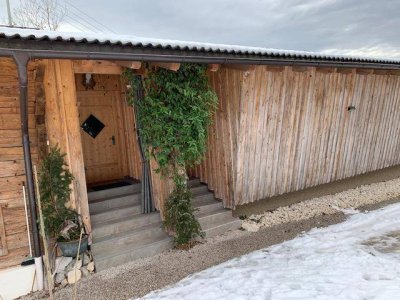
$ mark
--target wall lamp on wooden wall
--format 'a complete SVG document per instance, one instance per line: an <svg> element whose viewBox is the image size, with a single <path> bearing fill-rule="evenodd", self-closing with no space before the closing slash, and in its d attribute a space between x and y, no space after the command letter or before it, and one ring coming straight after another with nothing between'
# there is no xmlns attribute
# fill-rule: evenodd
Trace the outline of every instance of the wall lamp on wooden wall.
<svg viewBox="0 0 400 300"><path fill-rule="evenodd" d="M348 106L347 110L350 111L354 111L356 109L355 106Z"/></svg>
<svg viewBox="0 0 400 300"><path fill-rule="evenodd" d="M93 78L93 75L91 73L87 73L82 75L82 84L85 88L87 90L92 90L96 84L96 83Z"/></svg>

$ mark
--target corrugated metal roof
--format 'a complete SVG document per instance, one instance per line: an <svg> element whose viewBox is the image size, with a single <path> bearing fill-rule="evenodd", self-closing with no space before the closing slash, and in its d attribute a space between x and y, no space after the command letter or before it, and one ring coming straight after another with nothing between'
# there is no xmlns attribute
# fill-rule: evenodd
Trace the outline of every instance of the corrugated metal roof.
<svg viewBox="0 0 400 300"><path fill-rule="evenodd" d="M275 49L270 48L252 47L233 45L205 43L174 40L155 39L124 35L83 33L76 33L60 32L30 29L0 27L0 39L17 40L50 41L83 44L113 45L124 46L135 48L149 48L191 51L196 51L215 53L238 54L252 56L259 56L271 58L310 59L314 60L344 62L376 63L385 64L400 64L400 59L345 55L338 54L334 55L313 52Z"/></svg>

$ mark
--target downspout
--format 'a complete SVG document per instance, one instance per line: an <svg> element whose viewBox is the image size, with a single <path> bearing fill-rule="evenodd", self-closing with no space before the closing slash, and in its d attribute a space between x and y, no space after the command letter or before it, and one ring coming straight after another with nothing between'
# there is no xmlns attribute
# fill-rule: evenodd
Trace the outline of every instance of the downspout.
<svg viewBox="0 0 400 300"><path fill-rule="evenodd" d="M27 66L30 58L27 52L13 52L13 58L17 65L19 82L19 91L21 127L21 131L23 151L25 167L26 183L28 200L30 209L31 227L33 242L33 254L35 261L38 290L43 290L43 268L40 244L40 240L37 223L37 216L35 192L32 165L28 121L28 79Z"/></svg>
<svg viewBox="0 0 400 300"><path fill-rule="evenodd" d="M142 164L142 177L141 188L142 186L141 201L142 213L144 214L154 212L155 208L153 196L153 192L151 176L150 163L148 159L145 154L145 147L141 138L140 130L140 126L137 108L134 109L135 114L136 126L136 130L139 147ZM140 75L136 75L135 79L137 83L136 88L136 97L139 101L143 101L144 93L142 81Z"/></svg>

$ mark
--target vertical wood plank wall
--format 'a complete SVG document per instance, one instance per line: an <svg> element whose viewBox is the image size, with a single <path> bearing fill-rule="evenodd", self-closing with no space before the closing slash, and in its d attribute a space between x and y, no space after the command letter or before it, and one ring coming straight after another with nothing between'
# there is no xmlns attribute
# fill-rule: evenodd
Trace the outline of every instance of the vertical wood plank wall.
<svg viewBox="0 0 400 300"><path fill-rule="evenodd" d="M0 269L20 264L24 257L29 255L27 232L22 191L22 186L25 181L25 175L21 137L19 106L19 88L17 70L15 64L11 59L1 58L0 61L0 208L1 213L0 220ZM29 79L28 95L29 132L30 132L33 163L36 164L38 159L38 148L36 115L38 110L36 106L37 99L36 88L36 77L37 63L30 63L28 67L28 81ZM2 238L4 232L5 242Z"/></svg>
<svg viewBox="0 0 400 300"><path fill-rule="evenodd" d="M215 190L217 197L222 198L226 207L230 207L285 193L299 190L395 165L400 164L400 117L400 76L390 71L383 71L305 67L276 67L258 66L254 71L246 72L223 68L210 78L219 97L220 104L208 143L209 147L205 161L192 174L200 177L202 181L208 183L210 188ZM234 132L237 139L225 138ZM233 169L232 176L223 170ZM227 156L233 157L231 167ZM348 106L354 106L355 110L348 111ZM226 191L229 185L233 196ZM227 147L230 141L232 148Z"/></svg>
<svg viewBox="0 0 400 300"><path fill-rule="evenodd" d="M239 137L240 115L241 111L240 102L241 97L244 72L225 68L221 68L218 72L209 72L210 84L218 96L218 108L217 112L214 116L213 124L209 129L207 151L202 164L189 171L190 176L199 177L201 181L207 183L209 189L214 191L216 198L223 199L225 207L235 207L234 199L235 185L237 173L237 149L239 141Z"/></svg>

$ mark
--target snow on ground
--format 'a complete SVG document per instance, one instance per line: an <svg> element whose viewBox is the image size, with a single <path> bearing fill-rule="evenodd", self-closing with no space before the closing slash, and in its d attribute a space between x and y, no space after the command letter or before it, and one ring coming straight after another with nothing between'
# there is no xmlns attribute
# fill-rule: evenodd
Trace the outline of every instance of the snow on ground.
<svg viewBox="0 0 400 300"><path fill-rule="evenodd" d="M400 299L400 204L395 204L376 211L351 215L347 221L321 229L314 229L292 240L236 258L188 277L168 288L149 294L142 299L255 299L391 299Z"/></svg>

